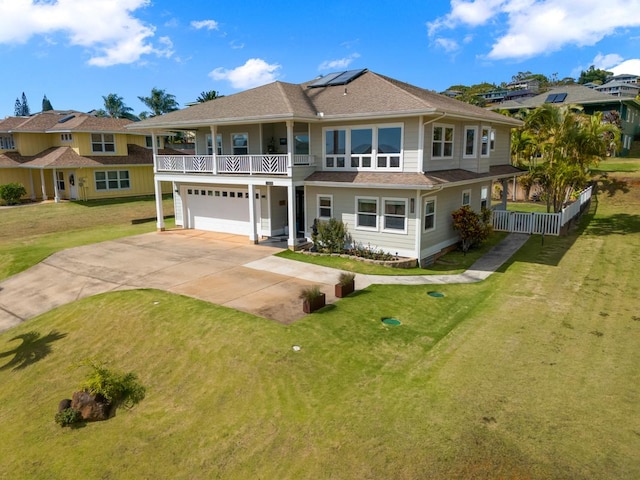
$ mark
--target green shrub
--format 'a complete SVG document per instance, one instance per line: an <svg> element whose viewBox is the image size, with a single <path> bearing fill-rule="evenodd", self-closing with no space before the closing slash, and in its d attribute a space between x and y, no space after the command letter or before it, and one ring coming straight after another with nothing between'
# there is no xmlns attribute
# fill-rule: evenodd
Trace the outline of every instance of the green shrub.
<svg viewBox="0 0 640 480"><path fill-rule="evenodd" d="M492 228L490 222L491 212L484 208L481 214L475 213L467 204L452 212L453 225L453 229L459 233L461 240L461 246L462 250L465 254L472 246L481 244L490 235Z"/></svg>
<svg viewBox="0 0 640 480"><path fill-rule="evenodd" d="M342 221L335 218L331 218L328 220L316 220L314 223L314 231L312 236L312 240L319 252L328 253L341 253L344 249L346 243L348 243L348 234L346 225Z"/></svg>
<svg viewBox="0 0 640 480"><path fill-rule="evenodd" d="M20 200L27 192L25 188L22 184L18 183L10 183L8 184L0 185L0 198L8 205L13 205L18 204Z"/></svg>
<svg viewBox="0 0 640 480"><path fill-rule="evenodd" d="M72 425L81 421L82 419L81 414L79 411L72 408L67 408L62 410L55 415L55 422L63 427Z"/></svg>
<svg viewBox="0 0 640 480"><path fill-rule="evenodd" d="M95 396L102 396L108 403L114 407L123 406L129 409L144 399L146 391L145 387L138 381L137 375L131 372L127 373L114 370L107 368L105 364L92 360L87 360L82 365L90 367L91 371L79 388Z"/></svg>

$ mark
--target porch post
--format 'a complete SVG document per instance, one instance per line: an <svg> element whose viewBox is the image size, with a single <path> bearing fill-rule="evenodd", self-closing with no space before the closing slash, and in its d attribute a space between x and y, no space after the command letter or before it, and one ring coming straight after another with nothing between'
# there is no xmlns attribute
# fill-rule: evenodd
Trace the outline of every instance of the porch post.
<svg viewBox="0 0 640 480"><path fill-rule="evenodd" d="M158 153L157 142L157 138L154 130L151 132L152 144L153 168L153 172L156 173L157 171L157 157Z"/></svg>
<svg viewBox="0 0 640 480"><path fill-rule="evenodd" d="M294 148L293 132L294 122L290 120L286 121L287 133L287 145L288 165L289 175L292 176L292 169L294 162L293 160ZM290 225L290 232L291 230L291 223Z"/></svg>
<svg viewBox="0 0 640 480"><path fill-rule="evenodd" d="M424 121L424 117L420 115L419 120L418 145L418 153L417 172L424 172L424 145L425 137L424 132L425 128Z"/></svg>
<svg viewBox="0 0 640 480"><path fill-rule="evenodd" d="M507 210L507 206L508 186L509 182L507 178L506 178L501 179L501 180L503 191L502 197L501 200L501 204L502 210Z"/></svg>
<svg viewBox="0 0 640 480"><path fill-rule="evenodd" d="M288 217L289 234L288 239L288 245L290 249L294 249L295 245L296 234L295 215L295 186L291 182L287 187L287 193L288 199L287 203Z"/></svg>
<svg viewBox="0 0 640 480"><path fill-rule="evenodd" d="M42 199L44 201L48 199L46 191L44 173L44 169L40 169L40 179L41 183Z"/></svg>
<svg viewBox="0 0 640 480"><path fill-rule="evenodd" d="M31 194L30 197L32 201L35 201L36 200L36 196L35 191L33 177L33 171L30 169L29 169L30 189Z"/></svg>
<svg viewBox="0 0 640 480"><path fill-rule="evenodd" d="M212 142L212 150L213 174L217 174L217 129L215 125L211 125L210 127Z"/></svg>
<svg viewBox="0 0 640 480"><path fill-rule="evenodd" d="M517 182L516 181L517 178L514 174L513 181L513 190L512 199L514 202L517 201L516 190L517 186Z"/></svg>
<svg viewBox="0 0 640 480"><path fill-rule="evenodd" d="M54 169L52 170L53 174L54 194L54 200L57 204L60 201L58 185L57 178L57 171L58 170Z"/></svg>
<svg viewBox="0 0 640 480"><path fill-rule="evenodd" d="M255 186L253 183L249 183L248 187L249 199L250 199L249 206L249 216L250 230L249 239L252 243L257 244L258 242L256 226L255 197Z"/></svg>
<svg viewBox="0 0 640 480"><path fill-rule="evenodd" d="M165 229L163 208L162 189L161 181L154 179L155 195L156 210L157 220L157 231L164 231Z"/></svg>

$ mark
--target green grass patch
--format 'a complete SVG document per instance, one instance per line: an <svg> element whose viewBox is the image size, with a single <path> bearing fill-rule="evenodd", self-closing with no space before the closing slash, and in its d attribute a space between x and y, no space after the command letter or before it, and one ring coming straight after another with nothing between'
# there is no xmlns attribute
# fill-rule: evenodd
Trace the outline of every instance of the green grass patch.
<svg viewBox="0 0 640 480"><path fill-rule="evenodd" d="M434 264L426 268L412 268L408 269L392 268L347 257L324 255L310 255L286 250L275 255L288 259L362 274L379 275L406 276L462 273L484 254L506 237L506 232L494 232L487 241L478 247L470 250L465 254L459 250L452 251L442 257Z"/></svg>

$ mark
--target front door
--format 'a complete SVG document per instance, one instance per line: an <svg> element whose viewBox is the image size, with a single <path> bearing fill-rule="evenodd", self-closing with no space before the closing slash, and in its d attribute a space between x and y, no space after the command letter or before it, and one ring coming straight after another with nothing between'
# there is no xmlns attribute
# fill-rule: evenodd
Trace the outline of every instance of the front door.
<svg viewBox="0 0 640 480"><path fill-rule="evenodd" d="M78 198L78 186L77 184L78 182L75 171L70 171L68 174L69 191L70 199L73 200L77 200Z"/></svg>

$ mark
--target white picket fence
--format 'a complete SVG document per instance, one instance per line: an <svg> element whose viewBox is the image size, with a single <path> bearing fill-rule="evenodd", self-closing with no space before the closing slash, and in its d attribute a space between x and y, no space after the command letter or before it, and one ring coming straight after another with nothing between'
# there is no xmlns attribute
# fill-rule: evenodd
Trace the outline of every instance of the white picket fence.
<svg viewBox="0 0 640 480"><path fill-rule="evenodd" d="M540 234L547 235L560 235L561 230L567 223L581 212L584 205L591 199L592 191L591 186L580 193L576 201L564 208L561 212L555 213L520 212L514 211L494 210L492 214L493 228L497 231L505 231L515 233Z"/></svg>

